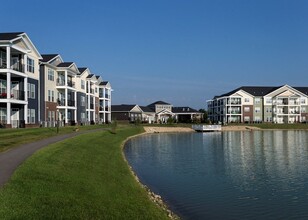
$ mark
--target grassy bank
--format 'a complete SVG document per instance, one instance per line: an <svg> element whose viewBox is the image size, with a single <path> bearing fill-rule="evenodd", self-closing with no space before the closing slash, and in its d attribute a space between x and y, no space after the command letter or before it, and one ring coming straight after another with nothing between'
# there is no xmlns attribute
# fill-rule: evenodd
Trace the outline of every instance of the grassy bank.
<svg viewBox="0 0 308 220"><path fill-rule="evenodd" d="M140 127L128 127L124 128L119 128L115 135L108 131L104 131L83 135L54 144L37 152L31 157L16 171L8 184L0 190L0 213L1 219L167 219L166 213L149 200L146 190L142 188L135 180L122 156L121 143L128 137L142 132L144 130Z"/></svg>
<svg viewBox="0 0 308 220"><path fill-rule="evenodd" d="M6 151L10 148L17 146L19 146L23 144L32 142L57 135L60 135L75 132L74 129L77 127L71 126L68 126L64 127L60 127L59 129L59 133L57 133L57 128L38 128L16 129L0 129L0 152ZM83 130L87 130L107 127L109 125L92 125L88 126L79 126L78 129L82 131Z"/></svg>

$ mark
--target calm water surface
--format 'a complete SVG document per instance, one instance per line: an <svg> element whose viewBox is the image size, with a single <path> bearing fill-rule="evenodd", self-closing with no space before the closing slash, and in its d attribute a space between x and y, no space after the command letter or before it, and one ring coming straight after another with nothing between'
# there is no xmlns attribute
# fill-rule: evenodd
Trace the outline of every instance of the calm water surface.
<svg viewBox="0 0 308 220"><path fill-rule="evenodd" d="M184 219L308 219L308 131L246 131L244 132L200 133L162 134L154 134L141 136L128 141L124 150L127 159L143 183L147 185L155 192L161 195L171 208Z"/></svg>

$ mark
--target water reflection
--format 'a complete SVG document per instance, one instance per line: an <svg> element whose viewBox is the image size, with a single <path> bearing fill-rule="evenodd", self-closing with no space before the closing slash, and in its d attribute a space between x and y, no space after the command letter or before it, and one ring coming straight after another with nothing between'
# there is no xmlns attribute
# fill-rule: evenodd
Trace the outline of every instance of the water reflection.
<svg viewBox="0 0 308 220"><path fill-rule="evenodd" d="M203 133L183 134L159 134L147 135L130 140L127 144L125 150L125 155L142 182L148 185L156 192L162 195L175 211L179 213L185 219L237 219L242 218L265 219L275 219L280 218L297 219L308 218L308 211L305 206L308 202L308 131L244 131L241 132Z"/></svg>

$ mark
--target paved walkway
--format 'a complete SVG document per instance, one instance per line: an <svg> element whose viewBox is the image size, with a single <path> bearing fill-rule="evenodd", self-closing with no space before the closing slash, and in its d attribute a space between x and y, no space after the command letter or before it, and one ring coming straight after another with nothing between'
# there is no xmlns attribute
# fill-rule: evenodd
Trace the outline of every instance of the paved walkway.
<svg viewBox="0 0 308 220"><path fill-rule="evenodd" d="M0 187L2 187L10 178L13 173L22 162L24 161L35 152L40 149L51 144L82 134L88 133L95 132L103 129L95 129L93 130L81 131L63 135L56 136L45 139L35 142L23 145L19 147L13 148L11 150L1 153L0 154Z"/></svg>

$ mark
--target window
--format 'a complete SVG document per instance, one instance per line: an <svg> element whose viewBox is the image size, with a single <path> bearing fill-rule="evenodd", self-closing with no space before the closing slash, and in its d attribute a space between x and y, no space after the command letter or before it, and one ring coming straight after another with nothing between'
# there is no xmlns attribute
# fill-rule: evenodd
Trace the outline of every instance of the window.
<svg viewBox="0 0 308 220"><path fill-rule="evenodd" d="M244 98L246 99L243 101L248 102L250 101L249 98Z"/></svg>
<svg viewBox="0 0 308 220"><path fill-rule="evenodd" d="M245 116L244 119L245 122L249 122L250 121L250 117L249 116Z"/></svg>
<svg viewBox="0 0 308 220"><path fill-rule="evenodd" d="M27 58L27 71L33 73L34 73L34 60L30 58Z"/></svg>
<svg viewBox="0 0 308 220"><path fill-rule="evenodd" d="M82 121L86 120L85 113L83 111L81 114L81 119Z"/></svg>
<svg viewBox="0 0 308 220"><path fill-rule="evenodd" d="M6 93L6 90L7 84L5 80L1 80L0 78L0 96L2 93Z"/></svg>
<svg viewBox="0 0 308 220"><path fill-rule="evenodd" d="M81 89L85 89L85 81L83 80L81 80Z"/></svg>
<svg viewBox="0 0 308 220"><path fill-rule="evenodd" d="M261 121L261 118L259 116L255 116L255 121Z"/></svg>
<svg viewBox="0 0 308 220"><path fill-rule="evenodd" d="M48 69L48 80L50 81L54 81L54 70L50 69Z"/></svg>
<svg viewBox="0 0 308 220"><path fill-rule="evenodd" d="M50 103L51 99L51 90L48 90L48 100Z"/></svg>
<svg viewBox="0 0 308 220"><path fill-rule="evenodd" d="M255 107L255 112L258 113L260 112L260 107Z"/></svg>
<svg viewBox="0 0 308 220"><path fill-rule="evenodd" d="M81 96L81 106L85 106L85 97L83 96Z"/></svg>
<svg viewBox="0 0 308 220"><path fill-rule="evenodd" d="M35 99L35 84L28 83L28 88L27 95L28 93L28 98Z"/></svg>
<svg viewBox="0 0 308 220"><path fill-rule="evenodd" d="M2 68L6 68L7 67L6 64L6 53L4 51L0 51L0 67Z"/></svg>
<svg viewBox="0 0 308 220"><path fill-rule="evenodd" d="M244 107L244 111L246 112L250 112L250 107Z"/></svg>
<svg viewBox="0 0 308 220"><path fill-rule="evenodd" d="M260 104L260 100L261 102L260 98L255 98L255 104Z"/></svg>
<svg viewBox="0 0 308 220"><path fill-rule="evenodd" d="M302 98L301 100L301 104L305 104L306 102L305 98Z"/></svg>
<svg viewBox="0 0 308 220"><path fill-rule="evenodd" d="M28 123L33 124L35 123L35 109L28 109Z"/></svg>
<svg viewBox="0 0 308 220"><path fill-rule="evenodd" d="M266 101L267 104L271 104L272 103L272 99L271 98L267 98Z"/></svg>
<svg viewBox="0 0 308 220"><path fill-rule="evenodd" d="M51 99L52 97L51 101L54 102L55 100L55 95L54 91L51 91Z"/></svg>
<svg viewBox="0 0 308 220"><path fill-rule="evenodd" d="M7 114L6 116L7 112L6 108L0 108L0 122L5 122L6 124L7 116Z"/></svg>

